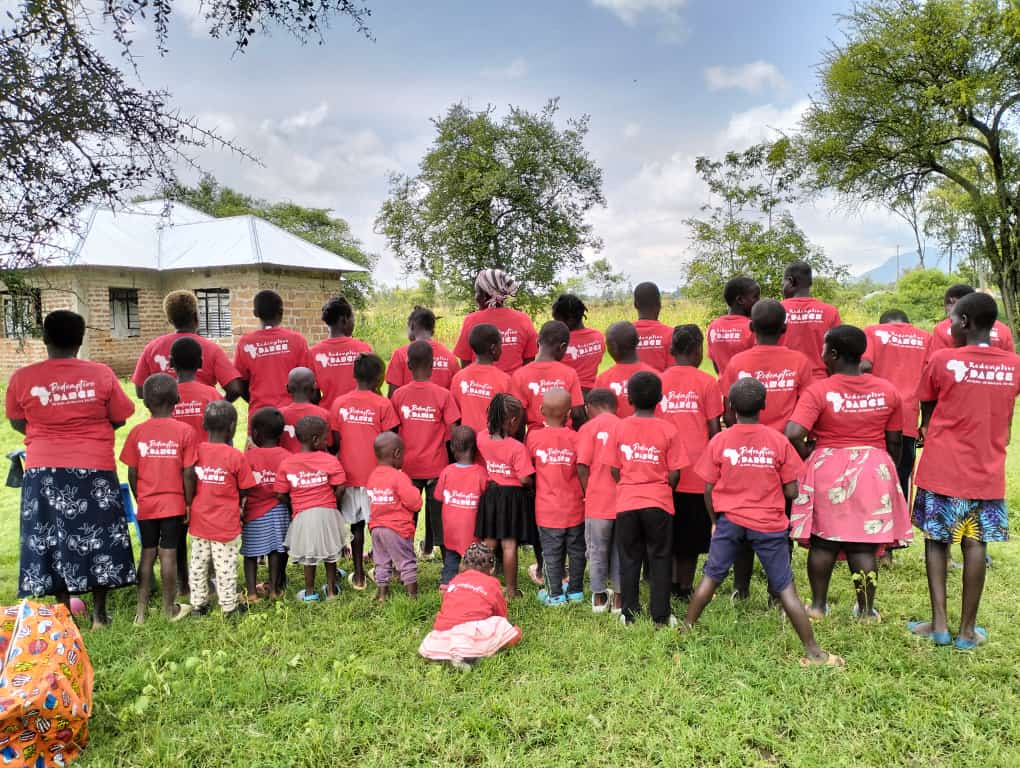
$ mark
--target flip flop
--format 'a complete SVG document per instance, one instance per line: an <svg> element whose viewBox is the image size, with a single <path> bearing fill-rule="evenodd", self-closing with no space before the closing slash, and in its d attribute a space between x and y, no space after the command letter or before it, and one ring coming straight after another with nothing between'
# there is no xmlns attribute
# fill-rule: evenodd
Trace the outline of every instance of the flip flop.
<svg viewBox="0 0 1020 768"><path fill-rule="evenodd" d="M817 611L811 607L810 603L805 603L804 608L811 622L818 622L829 616L830 612L830 605L826 603L823 615L819 615Z"/></svg>
<svg viewBox="0 0 1020 768"><path fill-rule="evenodd" d="M367 575L364 582L359 586L355 581L355 575L352 571L347 577L348 582L353 589L357 591L361 591L365 590L367 581Z"/></svg>
<svg viewBox="0 0 1020 768"><path fill-rule="evenodd" d="M270 586L268 582L258 582L255 587L255 595L258 597L267 597L270 592Z"/></svg>
<svg viewBox="0 0 1020 768"><path fill-rule="evenodd" d="M310 594L306 593L306 590L301 589L296 595L297 601L307 603L317 602L320 600L320 596L314 592Z"/></svg>
<svg viewBox="0 0 1020 768"><path fill-rule="evenodd" d="M544 576L539 571L537 564L534 563L528 566L528 574L533 583L539 586L544 586Z"/></svg>
<svg viewBox="0 0 1020 768"><path fill-rule="evenodd" d="M801 666L805 668L818 666L833 667L842 667L846 664L845 659L837 655L828 652L824 660L817 660L806 657L802 657L799 662Z"/></svg>
<svg viewBox="0 0 1020 768"><path fill-rule="evenodd" d="M931 640L936 646L947 646L952 644L953 640L949 631L939 632L924 632L918 631L921 626L930 625L930 622L922 621L909 621L906 625L909 632L913 635L917 637Z"/></svg>
<svg viewBox="0 0 1020 768"><path fill-rule="evenodd" d="M975 627L975 634L977 639L973 640L966 639L958 635L953 644L957 650L966 651L972 650L987 641L987 633L985 629L980 627Z"/></svg>
<svg viewBox="0 0 1020 768"><path fill-rule="evenodd" d="M859 604L855 603L852 612L852 618L863 622L864 623L881 623L882 619L881 614L873 606L870 613L870 614L862 617Z"/></svg>
<svg viewBox="0 0 1020 768"><path fill-rule="evenodd" d="M170 617L169 622L174 623L179 621L192 614L193 607L189 604L177 604L178 611L174 616Z"/></svg>

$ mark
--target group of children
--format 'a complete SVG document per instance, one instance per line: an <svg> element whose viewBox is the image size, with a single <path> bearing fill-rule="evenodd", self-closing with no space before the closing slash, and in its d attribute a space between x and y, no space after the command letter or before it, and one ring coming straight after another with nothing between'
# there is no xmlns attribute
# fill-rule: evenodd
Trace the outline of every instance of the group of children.
<svg viewBox="0 0 1020 768"><path fill-rule="evenodd" d="M353 561L348 583L357 591L375 580L377 598L384 601L395 577L412 598L419 590L415 535L422 511L426 528L422 554L442 553L442 609L420 653L461 666L520 640L520 630L506 620L506 599L518 598L518 550L532 545L537 563L528 570L542 604L551 607L584 601L587 568L592 611L617 613L627 625L639 614L642 572L650 585L650 616L657 625L691 627L732 568L735 598L747 597L754 554L765 569L771 599L782 607L805 647L804 664L843 664L818 646L791 571L790 513L812 444L787 429L799 399L831 371L842 347L827 335L841 323L836 309L811 297L811 267L798 261L786 269L783 302L761 299L758 284L746 277L729 281L724 297L731 310L707 329L708 352L720 379L700 370L706 340L697 326L661 324L659 290L647 282L634 289L638 322L615 322L603 334L584 326L585 305L575 296L561 296L531 343L518 312L501 328L495 321L510 311L479 294L480 311L467 319L456 356L434 339L435 315L417 306L408 318L409 344L395 351L388 370L367 344L354 338L353 310L335 298L322 311L331 336L311 348L280 328L283 301L269 291L256 296L256 313L267 325L237 345L242 392L251 402L247 450L232 448L238 414L214 389L196 381L203 349L187 335L172 342L169 372L148 375L141 392L153 418L133 429L121 454L136 498L143 542L136 621L144 622L155 560L160 559L164 611L171 621L208 612L210 566L221 610L229 615L285 593L287 562L304 566L303 602L334 599L339 594L342 557ZM1009 344L1008 329L995 323L995 301L969 290L947 299L951 343L970 353L931 352L932 340L897 311L868 329L867 363L915 406L909 458L896 464L908 497L915 438L927 437L933 455L982 434L998 503L978 501L974 475L958 469L964 490L921 463L915 523L926 533L933 622L911 624L911 632L943 642L946 630L944 584L948 542L959 536L965 543L965 593L960 638L978 643L986 634L974 625L979 595L977 552L1006 533L1002 481L1008 424L1020 385L1020 358L1003 350L987 351L994 328L997 344ZM986 384L982 409L937 407L976 381ZM935 529L952 515L995 531L992 537ZM186 533L192 542L187 574L175 579ZM671 615L671 595L689 603L682 623ZM236 559L244 556L245 597L237 597ZM502 272L484 279L511 295ZM703 576L695 589L698 557L707 553ZM504 365L504 342L513 347L514 366ZM261 559L268 562L268 580L257 579ZM604 350L615 364L598 373ZM373 568L365 567L366 526ZM176 594L191 591L188 604L177 604ZM279 351L293 353L259 367ZM321 563L325 584L315 583Z"/></svg>

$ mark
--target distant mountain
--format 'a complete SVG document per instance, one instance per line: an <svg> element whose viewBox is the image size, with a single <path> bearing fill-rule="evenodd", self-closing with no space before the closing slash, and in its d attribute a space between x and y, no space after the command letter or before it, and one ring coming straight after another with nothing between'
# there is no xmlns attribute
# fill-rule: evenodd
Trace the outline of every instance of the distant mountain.
<svg viewBox="0 0 1020 768"><path fill-rule="evenodd" d="M857 276L858 281L870 280L874 283L881 285L894 283L897 279L897 258L893 256L880 265ZM899 269L901 274L919 265L916 252L908 251L900 253L899 260Z"/></svg>

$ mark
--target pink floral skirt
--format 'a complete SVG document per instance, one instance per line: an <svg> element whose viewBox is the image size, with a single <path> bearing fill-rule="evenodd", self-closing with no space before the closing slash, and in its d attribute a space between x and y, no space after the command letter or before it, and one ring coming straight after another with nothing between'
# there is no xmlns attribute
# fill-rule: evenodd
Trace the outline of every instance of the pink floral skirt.
<svg viewBox="0 0 1020 768"><path fill-rule="evenodd" d="M492 656L505 647L517 644L522 636L521 629L513 625L501 616L494 616L487 619L462 623L447 630L432 630L423 640L419 648L420 655L433 661L458 661Z"/></svg>
<svg viewBox="0 0 1020 768"><path fill-rule="evenodd" d="M790 537L806 545L813 535L826 540L874 544L884 549L908 546L913 537L908 508L898 481L895 464L887 452L874 447L817 448L805 463L805 469L799 481L799 495L792 505Z"/></svg>

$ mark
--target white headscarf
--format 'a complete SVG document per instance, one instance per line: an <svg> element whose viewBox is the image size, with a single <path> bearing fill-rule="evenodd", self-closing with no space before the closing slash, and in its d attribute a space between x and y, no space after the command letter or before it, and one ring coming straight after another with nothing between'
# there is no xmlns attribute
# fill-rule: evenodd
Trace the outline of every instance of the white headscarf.
<svg viewBox="0 0 1020 768"><path fill-rule="evenodd" d="M507 299L515 295L518 289L518 283L504 271L497 269L486 269L479 272L475 282L476 292L488 298L485 305L489 308L502 307Z"/></svg>

